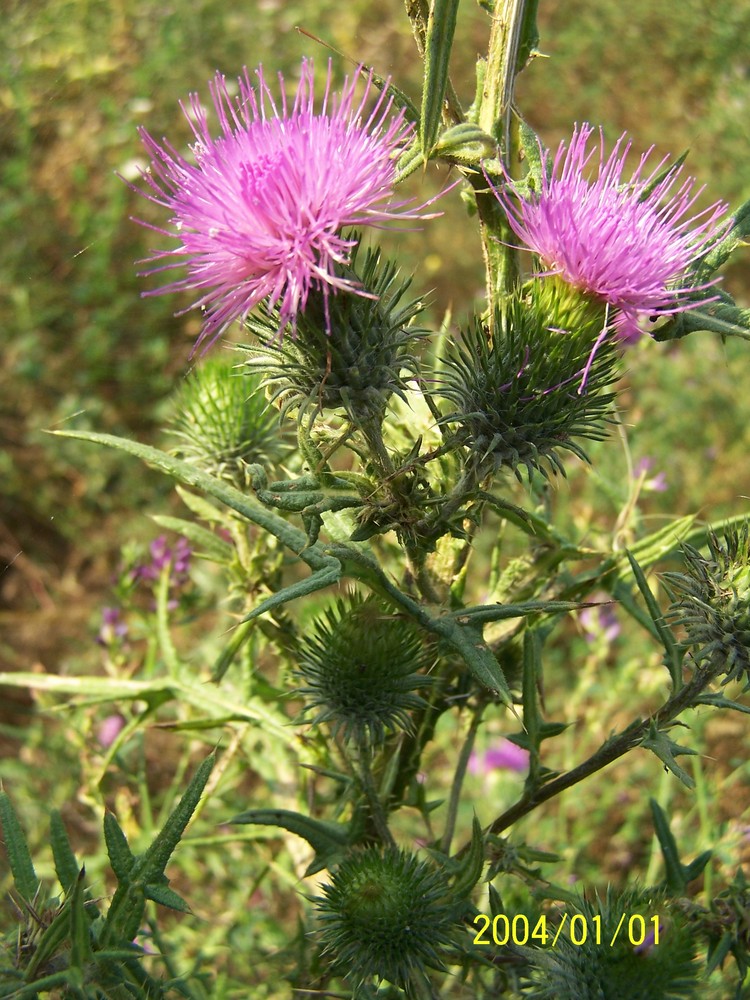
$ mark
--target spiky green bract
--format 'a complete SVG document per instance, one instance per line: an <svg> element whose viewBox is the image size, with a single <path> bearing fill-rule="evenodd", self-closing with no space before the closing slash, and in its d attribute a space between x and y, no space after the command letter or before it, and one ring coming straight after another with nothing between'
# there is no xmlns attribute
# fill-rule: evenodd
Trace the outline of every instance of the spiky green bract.
<svg viewBox="0 0 750 1000"><path fill-rule="evenodd" d="M170 428L179 441L173 452L198 466L201 470L240 486L245 486L244 468L249 464L275 465L282 461L290 446L284 439L278 415L266 400L259 375L240 371L228 359L214 358L202 363L186 380L173 405Z"/></svg>
<svg viewBox="0 0 750 1000"><path fill-rule="evenodd" d="M520 467L545 473L565 470L559 453L566 450L585 460L586 456L576 438L601 439L607 434L604 422L615 393L604 390L617 378L617 352L608 338L600 342L606 319L603 309L586 296L553 278L534 279L521 293L509 299L496 323L492 341L485 327L477 322L454 347L445 362L445 375L437 391L456 407L443 418L444 423L455 424L457 441L470 450L470 459L482 475L508 467L518 474Z"/></svg>
<svg viewBox="0 0 750 1000"><path fill-rule="evenodd" d="M694 661L712 660L717 666L717 673L725 673L725 681L745 679L747 689L750 685L750 523L746 522L739 529L727 528L723 541L713 532L709 533L709 556L688 545L683 546L686 573L664 573L664 581L674 600L670 612L675 623L683 626L686 631L685 646L692 648Z"/></svg>
<svg viewBox="0 0 750 1000"><path fill-rule="evenodd" d="M418 365L414 349L416 340L424 336L426 331L410 325L423 308L422 301L405 298L411 280L399 281L397 265L381 259L380 250L368 248L361 259L359 252L354 252L348 265L336 265L336 278L355 283L367 294L324 295L311 291L305 311L298 314L295 329L282 338L277 314L248 316L247 326L263 342L261 347L242 347L252 356L248 364L261 372L273 399L284 413L296 409L300 420L308 410L344 409L356 427L382 418L388 399L394 392L404 398L407 379L417 373Z"/></svg>
<svg viewBox="0 0 750 1000"><path fill-rule="evenodd" d="M318 709L313 722L329 722L335 734L340 734L346 742L353 738L359 746L381 744L387 732L412 727L408 711L424 706L425 701L413 691L430 683L430 678L419 672L427 666L426 652L416 627L383 607L376 598L354 595L338 602L316 619L309 634L301 643L298 658L298 674L305 684L300 691L307 701L309 710Z"/></svg>
<svg viewBox="0 0 750 1000"><path fill-rule="evenodd" d="M556 939L555 947L525 948L519 949L533 967L522 995L528 1000L677 1000L699 997L702 981L698 964L694 957L694 936L686 919L664 894L632 888L617 896L609 890L605 899L581 900L577 908L568 907L557 919L566 918L566 925ZM547 930L554 937L557 927Z"/></svg>
<svg viewBox="0 0 750 1000"><path fill-rule="evenodd" d="M460 920L466 908L466 899L452 897L446 874L410 853L393 848L383 850L373 846L353 854L345 860L332 875L331 882L322 886L323 896L314 900L321 921L324 952L333 955L335 969L341 970L357 987L374 976L404 988L415 975L424 975L426 968L442 968L441 951L456 944L460 934Z"/></svg>

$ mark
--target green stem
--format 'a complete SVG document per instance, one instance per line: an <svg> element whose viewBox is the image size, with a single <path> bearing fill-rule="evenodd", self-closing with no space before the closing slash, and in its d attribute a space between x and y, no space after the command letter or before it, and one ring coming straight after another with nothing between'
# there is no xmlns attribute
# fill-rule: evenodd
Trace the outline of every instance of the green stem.
<svg viewBox="0 0 750 1000"><path fill-rule="evenodd" d="M481 723L484 706L482 703L477 709L471 722L468 734L460 753L452 785L448 808L448 814L444 834L441 842L440 849L445 855L449 854L451 842L454 834L463 783L478 729Z"/></svg>
<svg viewBox="0 0 750 1000"><path fill-rule="evenodd" d="M427 978L426 974L421 969L413 969L409 976L408 989L408 995L415 1000L440 1000L439 994L435 990Z"/></svg>
<svg viewBox="0 0 750 1000"><path fill-rule="evenodd" d="M510 176L510 166L515 158L515 146L511 125L516 77L528 58L529 40L535 33L534 29L537 0L503 0L502 8L493 15L478 123L479 127L498 141L498 154L503 172ZM519 282L518 252L513 245L516 240L501 206L481 175L476 175L472 180L476 198L487 278L488 322L491 335L493 331L495 309Z"/></svg>
<svg viewBox="0 0 750 1000"><path fill-rule="evenodd" d="M426 44L427 28L429 19L430 7L429 0L405 0L405 7L420 57L424 59ZM454 87L449 79L446 86L443 115L449 124L458 124L466 120Z"/></svg>
<svg viewBox="0 0 750 1000"><path fill-rule="evenodd" d="M370 807L371 817L376 831L383 845L390 847L396 847L395 841L388 826L386 811L381 800L378 790L373 779L370 763L370 748L362 745L359 749L359 762L358 775L362 789L366 796Z"/></svg>
<svg viewBox="0 0 750 1000"><path fill-rule="evenodd" d="M624 755L639 744L654 722L660 728L672 721L693 703L716 675L717 665L711 662L697 670L693 678L658 710L644 720L634 722L618 735L607 740L592 756L570 771L536 789L530 790L515 804L491 823L487 832L494 834L499 834L530 813L540 805L593 774ZM461 848L460 855L468 850L471 845L467 844Z"/></svg>
<svg viewBox="0 0 750 1000"><path fill-rule="evenodd" d="M514 99L515 79L528 58L524 43L533 30L537 0L503 0L502 11L493 15L480 113L478 124L488 134L494 136L499 143L502 162L507 166L511 154L510 143L511 132L510 125Z"/></svg>

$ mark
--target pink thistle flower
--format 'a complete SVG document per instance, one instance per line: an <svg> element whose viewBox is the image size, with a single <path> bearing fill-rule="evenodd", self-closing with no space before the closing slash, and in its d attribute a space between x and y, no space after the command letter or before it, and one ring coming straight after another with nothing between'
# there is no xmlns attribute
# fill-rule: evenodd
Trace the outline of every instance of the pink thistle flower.
<svg viewBox="0 0 750 1000"><path fill-rule="evenodd" d="M528 769L530 756L528 751L518 746L508 739L503 738L496 745L489 748L481 755L474 751L470 754L468 768L471 774L485 774L492 770L499 769L507 770L517 773L525 773Z"/></svg>
<svg viewBox="0 0 750 1000"><path fill-rule="evenodd" d="M195 134L192 164L165 141L161 145L142 128L139 132L153 163L143 177L151 191L136 190L172 213L171 231L141 223L180 240L180 245L149 257L149 274L187 265L187 275L147 294L195 290L200 294L193 306L205 309L204 325L195 347L205 342L205 351L236 319L242 319L263 300L280 311L280 330L304 309L311 289L321 289L327 306L329 293L341 290L367 295L357 284L336 274L335 265L346 263L355 241L341 234L344 227L382 225L396 219L430 218L409 202L392 200L397 155L413 132L402 111L394 112L393 101L381 92L369 114L364 108L372 90L372 73L366 79L364 96L357 102L355 92L361 69L345 81L340 94L332 93L330 63L321 109L315 112L313 63L303 60L300 81L292 104L289 100L280 74L281 102L277 105L260 67L255 90L246 68L239 80L239 96L231 100L224 77L218 72L210 88L221 134L213 138L206 113L196 94L190 95L188 108L180 104Z"/></svg>
<svg viewBox="0 0 750 1000"><path fill-rule="evenodd" d="M695 286L690 283L690 269L704 254L726 225L726 203L718 202L694 215L689 214L704 187L694 190L694 178L681 178L682 166L678 166L656 182L669 158L664 156L647 174L647 163L654 147L644 153L630 181L622 183L622 175L631 144L624 133L605 159L603 131L599 129L599 142L588 147L594 129L586 123L575 128L569 144L561 141L550 170L548 152L543 152L541 190L526 201L512 197L513 189L495 192L509 216L509 224L519 238L540 257L547 275L558 275L567 283L600 300L614 310L613 324L616 337L629 344L643 335L639 320L678 313L713 301L715 297L697 297L693 294L716 283ZM593 160L595 177L588 175Z"/></svg>

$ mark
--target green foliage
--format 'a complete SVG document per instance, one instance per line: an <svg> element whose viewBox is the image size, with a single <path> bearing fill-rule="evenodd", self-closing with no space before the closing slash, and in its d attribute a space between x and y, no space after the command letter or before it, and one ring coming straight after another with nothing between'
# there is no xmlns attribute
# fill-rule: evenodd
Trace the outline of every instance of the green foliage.
<svg viewBox="0 0 750 1000"><path fill-rule="evenodd" d="M85 883L85 868L78 866L59 814L53 811L50 822L50 837L62 899L48 894L48 890L36 880L28 846L6 794L0 798L0 818L19 899L20 926L12 934L16 939L13 961L0 967L0 996L31 998L47 995L93 1000L105 997L162 998L176 993L188 997L193 996L186 978L154 979L143 965L144 950L133 942L142 929L147 898L172 909L188 911L187 904L169 887L165 869L196 808L214 764L213 754L200 766L184 794L149 848L137 858L132 854L119 824L111 813L105 814L104 831L109 859L118 884L108 908L103 914ZM4 941L6 956L13 954L11 935Z"/></svg>

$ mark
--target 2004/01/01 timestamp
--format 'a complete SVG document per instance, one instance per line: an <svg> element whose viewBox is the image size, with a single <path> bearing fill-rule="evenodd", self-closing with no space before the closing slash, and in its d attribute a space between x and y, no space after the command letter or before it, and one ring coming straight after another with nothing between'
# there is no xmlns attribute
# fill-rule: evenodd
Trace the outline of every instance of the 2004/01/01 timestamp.
<svg viewBox="0 0 750 1000"><path fill-rule="evenodd" d="M585 916L580 913L573 914L563 913L559 923L548 923L547 915L542 915L534 922L523 913L510 917L504 913L491 918L485 914L478 914L472 922L478 928L473 944L504 946L510 944L520 945L533 944L554 948L557 944L563 931L567 927L566 938L575 946L582 946L590 941L597 945L614 946L619 939L635 947L658 946L660 937L660 919L658 915L648 917L638 913L623 913L615 929L603 929L601 915Z"/></svg>

